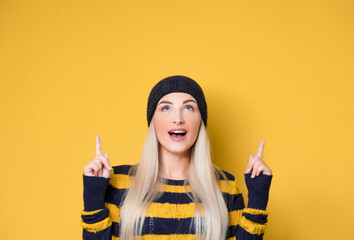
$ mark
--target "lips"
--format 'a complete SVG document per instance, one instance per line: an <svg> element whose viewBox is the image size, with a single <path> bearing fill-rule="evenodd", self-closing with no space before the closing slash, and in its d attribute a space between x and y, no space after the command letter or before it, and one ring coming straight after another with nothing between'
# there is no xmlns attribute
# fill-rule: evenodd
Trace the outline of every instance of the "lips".
<svg viewBox="0 0 354 240"><path fill-rule="evenodd" d="M169 133L168 131L170 138L174 141L183 141L181 140L185 139L187 133L186 129L182 128L176 128L169 130Z"/></svg>

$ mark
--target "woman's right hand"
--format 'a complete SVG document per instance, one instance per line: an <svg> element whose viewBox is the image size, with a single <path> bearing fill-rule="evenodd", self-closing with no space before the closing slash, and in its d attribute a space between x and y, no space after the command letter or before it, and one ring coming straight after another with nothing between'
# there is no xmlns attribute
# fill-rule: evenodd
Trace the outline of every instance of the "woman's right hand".
<svg viewBox="0 0 354 240"><path fill-rule="evenodd" d="M108 156L108 152L103 155L102 154L101 144L100 139L98 135L96 135L96 155L89 163L84 166L84 175L89 176L97 176L107 178L109 178L111 173L112 168L109 161Z"/></svg>

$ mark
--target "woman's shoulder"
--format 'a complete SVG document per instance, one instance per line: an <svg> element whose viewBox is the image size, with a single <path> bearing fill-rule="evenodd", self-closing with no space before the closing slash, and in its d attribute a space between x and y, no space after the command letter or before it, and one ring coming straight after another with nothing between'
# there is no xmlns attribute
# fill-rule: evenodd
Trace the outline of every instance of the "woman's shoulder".
<svg viewBox="0 0 354 240"><path fill-rule="evenodd" d="M234 181L235 181L235 176L231 173L222 169L221 169L217 167L216 166L217 172L216 170L218 180Z"/></svg>
<svg viewBox="0 0 354 240"><path fill-rule="evenodd" d="M135 165L119 165L115 166L112 166L112 172L110 178L110 182L109 180L110 185L117 189L125 189L129 188L131 181L129 174L130 176L130 169Z"/></svg>
<svg viewBox="0 0 354 240"><path fill-rule="evenodd" d="M235 176L229 172L224 170L221 170L225 175L227 179L227 180L231 181L235 181Z"/></svg>
<svg viewBox="0 0 354 240"><path fill-rule="evenodd" d="M113 172L115 175L118 174L128 175L130 170L134 165L119 165L115 166L112 166Z"/></svg>
<svg viewBox="0 0 354 240"><path fill-rule="evenodd" d="M232 195L241 193L237 180L233 174L227 171L221 169L217 169L220 170L216 172L218 172L218 182L222 192L232 194Z"/></svg>

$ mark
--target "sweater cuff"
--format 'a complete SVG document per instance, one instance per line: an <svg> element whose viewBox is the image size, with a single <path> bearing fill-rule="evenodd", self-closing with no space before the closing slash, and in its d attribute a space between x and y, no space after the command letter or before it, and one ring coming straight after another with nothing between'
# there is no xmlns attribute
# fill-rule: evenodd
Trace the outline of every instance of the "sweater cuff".
<svg viewBox="0 0 354 240"><path fill-rule="evenodd" d="M83 187L84 211L92 211L104 208L105 194L110 178L99 177L95 176L89 176L83 175Z"/></svg>
<svg viewBox="0 0 354 240"><path fill-rule="evenodd" d="M248 203L247 207L250 208L265 210L268 202L269 195L269 191L273 175L268 175L262 174L253 178L251 178L252 173L247 173L249 174L245 174L245 179L246 185L248 189Z"/></svg>

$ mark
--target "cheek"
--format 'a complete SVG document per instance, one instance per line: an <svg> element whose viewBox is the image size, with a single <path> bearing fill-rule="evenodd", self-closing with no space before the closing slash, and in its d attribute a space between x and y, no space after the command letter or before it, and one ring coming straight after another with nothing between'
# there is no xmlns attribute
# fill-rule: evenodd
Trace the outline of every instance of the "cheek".
<svg viewBox="0 0 354 240"><path fill-rule="evenodd" d="M201 119L199 118L192 118L194 119L190 119L191 126L190 124L191 129L193 129L192 132L193 138L196 138L198 135L201 122Z"/></svg>
<svg viewBox="0 0 354 240"><path fill-rule="evenodd" d="M165 134L167 130L166 130L168 126L167 123L166 119L161 117L160 119L158 116L155 118L154 119L154 123L156 134L159 136L163 136L164 132Z"/></svg>

